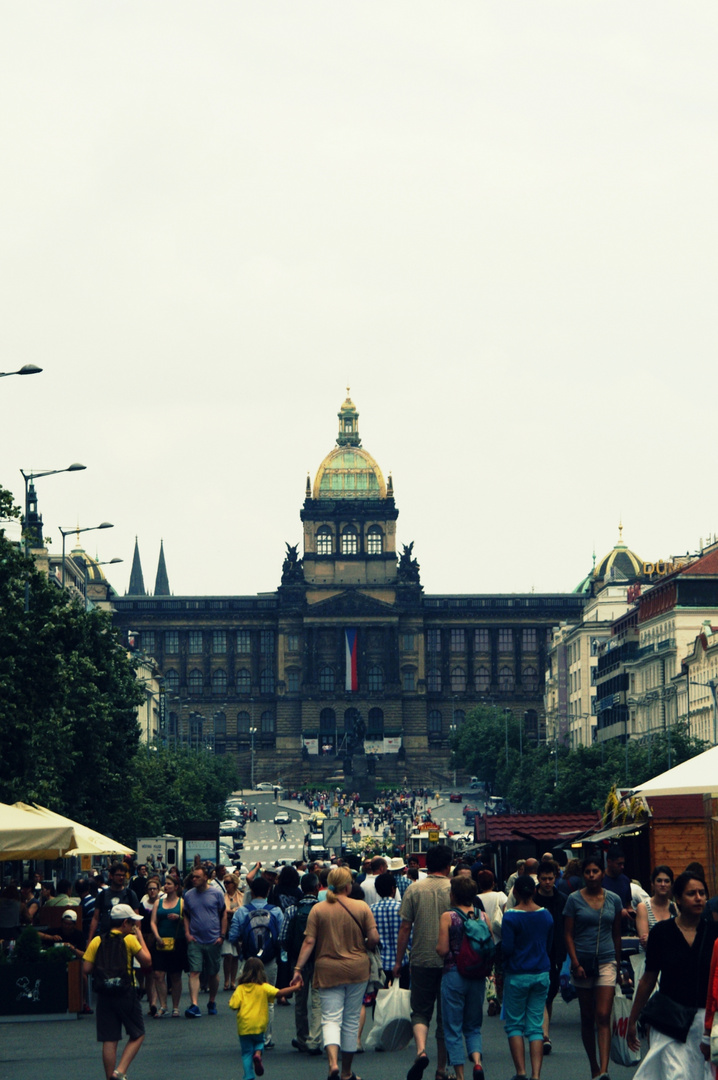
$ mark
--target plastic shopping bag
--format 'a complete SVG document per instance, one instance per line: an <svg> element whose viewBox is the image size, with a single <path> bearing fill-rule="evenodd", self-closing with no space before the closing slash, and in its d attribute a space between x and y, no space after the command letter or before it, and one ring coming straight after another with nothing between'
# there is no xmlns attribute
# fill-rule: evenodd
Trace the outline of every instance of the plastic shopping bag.
<svg viewBox="0 0 718 1080"><path fill-rule="evenodd" d="M567 955L561 968L560 975L560 993L564 1002L569 1003L578 997L577 992L571 981L570 974L570 957Z"/></svg>
<svg viewBox="0 0 718 1080"><path fill-rule="evenodd" d="M627 1037L628 1022L632 1006L632 1002L623 995L617 986L613 1005L612 1032L610 1055L611 1059L614 1063L629 1067L639 1065L641 1058L640 1050L634 1051L628 1046Z"/></svg>
<svg viewBox="0 0 718 1080"><path fill-rule="evenodd" d="M368 1050L379 1048L385 1051L403 1050L411 1042L413 1035L410 1006L410 991L400 988L397 978L388 989L380 989L377 994L373 1026L366 1040L365 1047Z"/></svg>

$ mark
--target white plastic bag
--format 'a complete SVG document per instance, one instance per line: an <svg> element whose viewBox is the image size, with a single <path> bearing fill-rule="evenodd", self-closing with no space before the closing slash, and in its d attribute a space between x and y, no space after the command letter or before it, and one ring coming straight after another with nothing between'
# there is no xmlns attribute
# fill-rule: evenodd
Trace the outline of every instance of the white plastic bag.
<svg viewBox="0 0 718 1080"><path fill-rule="evenodd" d="M377 991L374 1024L366 1040L365 1047L368 1051L379 1047L388 1052L406 1049L413 1037L413 1029L411 1021L410 1000L410 991L400 988L398 979L395 979L390 988Z"/></svg>
<svg viewBox="0 0 718 1080"><path fill-rule="evenodd" d="M624 996L617 986L613 1005L612 1032L610 1055L611 1059L614 1063L629 1067L639 1065L641 1058L641 1050L633 1051L629 1046L627 1040L628 1022L632 1006L632 1002Z"/></svg>

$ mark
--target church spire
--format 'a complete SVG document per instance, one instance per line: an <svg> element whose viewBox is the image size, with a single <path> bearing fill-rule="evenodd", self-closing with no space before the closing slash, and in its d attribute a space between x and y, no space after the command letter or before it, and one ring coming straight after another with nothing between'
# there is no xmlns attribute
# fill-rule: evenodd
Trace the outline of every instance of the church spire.
<svg viewBox="0 0 718 1080"><path fill-rule="evenodd" d="M170 596L170 590L163 547L163 542L161 539L159 558L154 591L154 596Z"/></svg>
<svg viewBox="0 0 718 1080"><path fill-rule="evenodd" d="M337 445L342 446L361 446L361 441L358 429L358 413L350 397L350 388L347 386L347 398L342 404L338 413L339 423L339 430L337 440Z"/></svg>
<svg viewBox="0 0 718 1080"><path fill-rule="evenodd" d="M136 536L128 593L128 595L147 596L144 584L137 537Z"/></svg>

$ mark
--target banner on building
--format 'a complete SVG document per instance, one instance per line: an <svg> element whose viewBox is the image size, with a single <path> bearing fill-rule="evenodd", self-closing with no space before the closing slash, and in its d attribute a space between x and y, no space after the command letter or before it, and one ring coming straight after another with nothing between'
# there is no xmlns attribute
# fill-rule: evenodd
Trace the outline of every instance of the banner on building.
<svg viewBox="0 0 718 1080"><path fill-rule="evenodd" d="M354 692L358 691L358 670L357 665L358 643L358 633L356 629L346 629L345 634L346 656L346 669L345 690L348 692Z"/></svg>
<svg viewBox="0 0 718 1080"><path fill-rule="evenodd" d="M390 737L386 735L383 741L384 753L397 753L401 747L402 743L402 739L401 736Z"/></svg>
<svg viewBox="0 0 718 1080"><path fill-rule="evenodd" d="M312 736L303 736L303 744L307 751L311 755L319 755L319 738Z"/></svg>

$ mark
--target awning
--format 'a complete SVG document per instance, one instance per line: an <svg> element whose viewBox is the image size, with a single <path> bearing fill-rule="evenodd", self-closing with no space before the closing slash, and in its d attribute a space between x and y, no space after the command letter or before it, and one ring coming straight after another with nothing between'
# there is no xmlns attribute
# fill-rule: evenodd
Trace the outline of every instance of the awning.
<svg viewBox="0 0 718 1080"><path fill-rule="evenodd" d="M599 832L586 835L579 840L574 842L582 843L593 842L597 843L604 840L609 840L628 835L632 833L637 833L648 825L647 819L640 822L635 822L599 831Z"/></svg>
<svg viewBox="0 0 718 1080"><path fill-rule="evenodd" d="M112 839L83 825L43 807L17 802L13 807L35 815L40 819L60 826L64 825L72 828L75 838L75 843L63 854L67 856L88 855L118 855L135 854L133 850Z"/></svg>
<svg viewBox="0 0 718 1080"><path fill-rule="evenodd" d="M71 823L57 823L17 807L0 803L0 861L32 859L56 859L62 857L75 846L77 841L74 829Z"/></svg>

